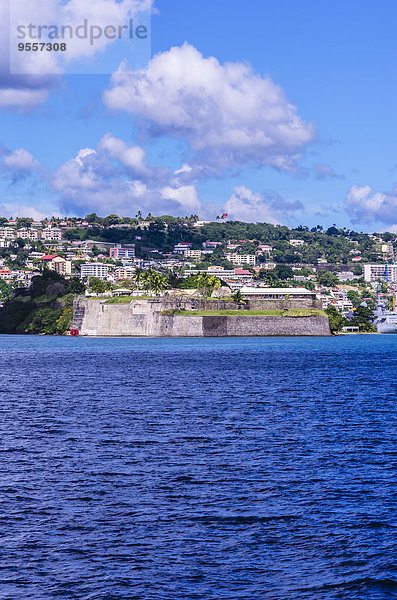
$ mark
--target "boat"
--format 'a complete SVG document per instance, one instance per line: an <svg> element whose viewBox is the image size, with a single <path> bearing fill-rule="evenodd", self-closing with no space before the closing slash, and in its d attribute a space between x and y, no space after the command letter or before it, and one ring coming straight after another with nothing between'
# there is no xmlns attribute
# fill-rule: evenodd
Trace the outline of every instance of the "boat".
<svg viewBox="0 0 397 600"><path fill-rule="evenodd" d="M377 315L374 323L379 333L389 334L396 333L397 335L397 311L394 307L394 311L387 310L385 304L380 300L380 296L378 296L378 302L376 314ZM395 302L394 305L395 308Z"/></svg>

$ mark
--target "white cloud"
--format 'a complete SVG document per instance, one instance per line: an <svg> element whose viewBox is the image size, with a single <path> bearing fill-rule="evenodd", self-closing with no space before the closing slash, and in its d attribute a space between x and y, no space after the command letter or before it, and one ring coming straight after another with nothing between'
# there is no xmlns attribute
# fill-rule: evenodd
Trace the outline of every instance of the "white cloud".
<svg viewBox="0 0 397 600"><path fill-rule="evenodd" d="M25 217L30 217L36 220L41 220L49 216L49 214L56 216L60 216L57 210L49 209L50 212L44 212L36 207L20 203L9 203L8 202L0 204L0 215L10 218Z"/></svg>
<svg viewBox="0 0 397 600"><path fill-rule="evenodd" d="M351 217L353 223L371 223L378 222L392 225L396 222L397 208L397 185L389 192L379 192L373 193L372 188L368 185L363 186L353 185L349 191L345 203L345 209Z"/></svg>
<svg viewBox="0 0 397 600"><path fill-rule="evenodd" d="M303 204L298 200L287 200L275 192L269 191L262 193L256 193L244 186L238 186L234 188L232 195L224 205L223 209L228 215L231 220L239 220L249 222L265 222L273 224L283 224L290 221L290 217L295 213L304 211Z"/></svg>
<svg viewBox="0 0 397 600"><path fill-rule="evenodd" d="M185 213L199 211L201 208L201 202L199 199L196 188L190 184L189 186L173 187L166 187L160 190L161 195L164 199L173 201L180 205L180 207Z"/></svg>
<svg viewBox="0 0 397 600"><path fill-rule="evenodd" d="M3 158L3 163L7 170L11 171L15 173L27 174L39 168L40 164L34 157L31 153L22 148L10 153L5 155Z"/></svg>
<svg viewBox="0 0 397 600"><path fill-rule="evenodd" d="M250 222L265 222L273 224L280 224L280 219L276 216L276 212L272 206L266 202L264 198L261 194L252 192L250 189L244 186L239 186L234 188L234 192L224 206L224 210L228 215L231 220L236 220Z"/></svg>
<svg viewBox="0 0 397 600"><path fill-rule="evenodd" d="M101 150L107 153L110 158L118 161L129 171L138 175L149 175L150 172L146 165L146 159L145 152L140 146L129 146L122 140L109 133L104 136L99 143L98 150Z"/></svg>
<svg viewBox="0 0 397 600"><path fill-rule="evenodd" d="M76 157L63 164L51 177L50 185L59 195L59 200L63 212L81 214L94 211L100 214L117 213L123 215L134 215L140 210L144 212L166 213L180 215L199 211L202 206L195 187L191 185L181 185L175 182L172 171L156 167L149 169L146 165L144 150L137 146L129 146L123 141L108 133L99 142L96 149L85 148L79 151Z"/></svg>
<svg viewBox="0 0 397 600"><path fill-rule="evenodd" d="M245 166L251 164L262 166L269 165L277 169L288 171L296 169L296 163L303 148L314 139L314 128L299 117L296 107L287 100L283 90L268 77L261 77L244 63L228 63L221 65L215 57L204 58L200 52L186 42L182 47L175 47L154 57L145 70L131 71L123 64L112 76L112 87L104 93L104 102L110 109L127 111L149 123L152 136L169 135L185 139L195 154L195 160L216 169Z"/></svg>

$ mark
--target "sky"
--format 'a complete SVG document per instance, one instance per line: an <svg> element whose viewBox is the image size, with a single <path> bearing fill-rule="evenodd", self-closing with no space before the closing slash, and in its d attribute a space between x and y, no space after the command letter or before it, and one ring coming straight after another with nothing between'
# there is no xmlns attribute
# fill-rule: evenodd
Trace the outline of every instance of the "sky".
<svg viewBox="0 0 397 600"><path fill-rule="evenodd" d="M196 215L209 221L226 212L231 220L261 221L292 226L334 225L360 231L397 231L397 39L395 35L397 8L396 0L321 0L199 0L45 0L38 5L27 0L4 0L0 8L1 37L0 62L0 216L83 216L89 213L135 216L139 210L144 214ZM69 24L74 29L85 20L101 29L134 23L135 38L114 41L103 34L94 40L67 40L67 51L30 52L17 50L17 43L35 40L16 36L17 24ZM146 37L137 38L137 26L146 26Z"/></svg>

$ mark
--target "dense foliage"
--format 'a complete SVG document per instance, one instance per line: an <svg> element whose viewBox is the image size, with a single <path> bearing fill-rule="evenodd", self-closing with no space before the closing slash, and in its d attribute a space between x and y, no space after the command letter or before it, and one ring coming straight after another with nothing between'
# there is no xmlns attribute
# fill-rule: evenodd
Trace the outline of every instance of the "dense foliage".
<svg viewBox="0 0 397 600"><path fill-rule="evenodd" d="M74 294L84 292L85 286L78 278L72 278L67 280L60 275L52 271L45 271L43 275L34 277L29 290L16 290L12 299L5 303L0 312L0 333L42 333L50 335L63 335L69 328L73 311L72 307Z"/></svg>
<svg viewBox="0 0 397 600"><path fill-rule="evenodd" d="M146 256L152 247L164 252L171 252L176 244L183 242L192 243L192 249L202 249L202 243L208 241L222 241L224 246L205 258L202 268L214 263L227 267L231 266L221 255L229 240L244 240L241 249L242 253L252 252L260 242L273 246L273 258L276 263L297 264L316 264L319 258L325 258L329 263L349 264L352 258L351 252L355 248L365 262L372 262L378 259L374 240L366 234L340 228L332 227L325 231L319 226L309 229L305 227L290 229L286 226L263 223L248 223L239 221L221 222L212 222L199 227L194 227L195 216L183 219L166 216L156 218L150 217L150 224L136 228L139 223L137 219L121 218L114 214L104 218L93 215L87 215L86 220L93 226L88 229L69 229L64 234L64 240L93 240L116 243L135 243L138 256ZM127 226L121 229L102 227L123 223ZM304 244L297 247L290 243L291 240L302 240ZM356 265L356 271L360 271L360 265Z"/></svg>

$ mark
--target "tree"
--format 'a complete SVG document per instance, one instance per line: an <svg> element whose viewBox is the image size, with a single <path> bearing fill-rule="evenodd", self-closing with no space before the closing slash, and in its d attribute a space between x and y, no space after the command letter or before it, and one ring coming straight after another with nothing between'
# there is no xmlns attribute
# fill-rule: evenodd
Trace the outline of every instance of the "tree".
<svg viewBox="0 0 397 600"><path fill-rule="evenodd" d="M86 221L89 223L96 223L102 220L100 217L98 217L96 213L93 213L86 215L84 219Z"/></svg>
<svg viewBox="0 0 397 600"><path fill-rule="evenodd" d="M109 226L115 224L119 224L121 220L119 216L115 214L111 214L109 215L103 219L103 225L105 226Z"/></svg>
<svg viewBox="0 0 397 600"><path fill-rule="evenodd" d="M335 274L328 271L319 271L317 274L317 282L321 285L325 287L334 287L338 284L339 280Z"/></svg>
<svg viewBox="0 0 397 600"><path fill-rule="evenodd" d="M105 281L102 280L96 277L93 276L89 278L89 287L90 291L94 293L99 294L103 293L111 289L111 286L109 282Z"/></svg>
<svg viewBox="0 0 397 600"><path fill-rule="evenodd" d="M292 279L294 273L291 267L287 266L288 265L280 264L282 265L277 265L277 266L274 270L274 274L277 278L281 280L285 280Z"/></svg>
<svg viewBox="0 0 397 600"><path fill-rule="evenodd" d="M168 286L167 277L164 275L153 269L149 269L143 272L142 279L145 289L153 291L156 296Z"/></svg>
<svg viewBox="0 0 397 600"><path fill-rule="evenodd" d="M369 332L375 331L374 330L373 322L375 318L373 311L369 308L365 306L359 306L355 309L353 319L351 319L349 324L359 327L360 331Z"/></svg>
<svg viewBox="0 0 397 600"><path fill-rule="evenodd" d="M83 281L77 277L71 277L67 282L67 293L78 294L84 294L86 286L85 285Z"/></svg>
<svg viewBox="0 0 397 600"><path fill-rule="evenodd" d="M346 320L337 310L335 306L330 305L325 311L329 318L329 322L331 333L337 333L341 331L345 324Z"/></svg>
<svg viewBox="0 0 397 600"><path fill-rule="evenodd" d="M3 303L8 301L12 299L13 289L12 285L8 284L3 280L0 280L0 302Z"/></svg>
<svg viewBox="0 0 397 600"><path fill-rule="evenodd" d="M48 335L54 335L58 333L57 322L61 316L62 312L61 310L54 310L50 308L40 308L35 311L29 327L30 329L39 333L44 333Z"/></svg>
<svg viewBox="0 0 397 600"><path fill-rule="evenodd" d="M326 235L331 236L337 236L339 234L339 230L334 226L330 227L326 230Z"/></svg>
<svg viewBox="0 0 397 600"><path fill-rule="evenodd" d="M262 269L259 273L259 279L265 282L269 285L274 287L278 284L279 280L274 271L275 270L268 270Z"/></svg>
<svg viewBox="0 0 397 600"><path fill-rule="evenodd" d="M237 290L232 296L233 301L238 305L238 309L240 310L240 308L248 303L248 301L243 295L240 290Z"/></svg>
<svg viewBox="0 0 397 600"><path fill-rule="evenodd" d="M145 272L144 270L140 268L136 268L134 273L133 278L134 282L139 286L140 283L143 282L144 278L144 274Z"/></svg>
<svg viewBox="0 0 397 600"><path fill-rule="evenodd" d="M27 218L27 217L25 218L18 218L17 221L17 228L30 228L33 221L33 219L31 218Z"/></svg>
<svg viewBox="0 0 397 600"><path fill-rule="evenodd" d="M359 293L355 290L349 290L347 293L347 297L352 303L354 307L355 307L359 306L361 302L361 298Z"/></svg>
<svg viewBox="0 0 397 600"><path fill-rule="evenodd" d="M358 264L353 267L352 271L354 275L359 276L363 275L363 266Z"/></svg>
<svg viewBox="0 0 397 600"><path fill-rule="evenodd" d="M25 240L19 237L17 239L16 237L14 244L15 244L19 247L17 248L24 248L26 244Z"/></svg>
<svg viewBox="0 0 397 600"><path fill-rule="evenodd" d="M203 296L207 297L211 296L214 289L219 289L221 286L221 282L219 278L204 273L197 276L197 286Z"/></svg>

